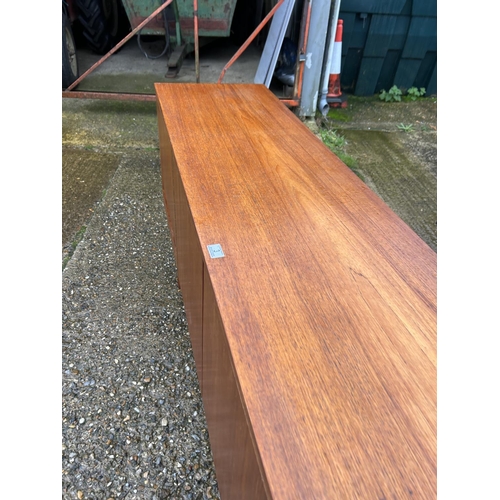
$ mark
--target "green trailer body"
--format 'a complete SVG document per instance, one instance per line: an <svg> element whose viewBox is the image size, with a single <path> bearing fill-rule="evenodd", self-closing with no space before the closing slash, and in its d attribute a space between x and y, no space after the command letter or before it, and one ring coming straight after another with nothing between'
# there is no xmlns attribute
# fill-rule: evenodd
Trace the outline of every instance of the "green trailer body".
<svg viewBox="0 0 500 500"><path fill-rule="evenodd" d="M200 37L228 37L229 35L237 0L198 0L198 28ZM193 0L177 0L167 8L167 14L169 34L174 44L176 40L176 18L175 7L178 12L178 22L184 43L190 44L194 43L194 21ZM121 0L133 30L162 4L161 0ZM164 17L160 13L141 30L142 35L165 35Z"/></svg>

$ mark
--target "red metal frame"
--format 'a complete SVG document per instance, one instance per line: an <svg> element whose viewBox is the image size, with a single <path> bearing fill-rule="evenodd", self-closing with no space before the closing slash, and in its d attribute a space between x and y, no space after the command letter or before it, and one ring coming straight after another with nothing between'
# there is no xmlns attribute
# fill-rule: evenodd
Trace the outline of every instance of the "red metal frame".
<svg viewBox="0 0 500 500"><path fill-rule="evenodd" d="M302 90L302 85L306 51L310 25L311 16L312 0L305 0L301 26L301 38L300 42L301 46L299 53L299 60L297 65L294 83L293 99L281 98L280 101L291 107L295 107L300 105L300 101ZM217 83L221 83L226 72L229 68L250 44L285 0L280 0L273 8L236 53L226 65L220 75Z"/></svg>
<svg viewBox="0 0 500 500"><path fill-rule="evenodd" d="M104 99L130 101L156 101L156 95L152 94L112 93L102 92L72 91L81 81L98 67L123 45L152 19L174 1L167 0L160 7L134 29L121 41L74 82L62 94L62 98L79 98ZM312 0L306 0L303 11L301 31L301 47L299 51L299 59L296 70L293 95L292 99L282 98L279 100L289 107L299 107L302 90L302 84L308 35L310 26ZM217 83L222 83L225 74L230 67L246 49L276 12L279 7L283 4L284 0L279 0L240 48L222 70ZM200 83L198 28L198 0L193 0L194 14L195 50L196 82Z"/></svg>
<svg viewBox="0 0 500 500"><path fill-rule="evenodd" d="M305 0L301 26L300 43L301 47L299 51L299 60L296 69L294 84L294 97L291 99L281 99L281 102L291 107L299 106L302 92L303 75L304 71L305 58L307 47L307 42L309 33L311 14L312 0Z"/></svg>
<svg viewBox="0 0 500 500"><path fill-rule="evenodd" d="M199 38L198 15L198 0L193 0L193 7L194 29L194 34L195 56L195 65L196 79L196 83L200 83L200 75L199 52Z"/></svg>
<svg viewBox="0 0 500 500"><path fill-rule="evenodd" d="M279 7L283 4L284 0L279 0L278 2L271 10L261 22L254 31L240 48L230 60L223 69L218 79L217 83L222 83L222 80L226 72L229 68L238 58L250 44L259 33L269 20L275 13Z"/></svg>
<svg viewBox="0 0 500 500"><path fill-rule="evenodd" d="M62 91L62 98L76 98L99 99L117 100L124 101L147 101L156 102L156 94L143 94L121 93L96 92L86 91Z"/></svg>

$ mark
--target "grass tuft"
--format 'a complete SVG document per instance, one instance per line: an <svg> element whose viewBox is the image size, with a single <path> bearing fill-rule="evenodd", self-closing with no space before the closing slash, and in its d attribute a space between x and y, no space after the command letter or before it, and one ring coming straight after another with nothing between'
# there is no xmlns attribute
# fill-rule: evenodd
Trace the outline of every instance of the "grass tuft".
<svg viewBox="0 0 500 500"><path fill-rule="evenodd" d="M325 145L343 161L361 180L365 181L365 180L358 167L355 159L346 153L346 146L347 142L346 139L335 130L324 128L320 128L320 136Z"/></svg>

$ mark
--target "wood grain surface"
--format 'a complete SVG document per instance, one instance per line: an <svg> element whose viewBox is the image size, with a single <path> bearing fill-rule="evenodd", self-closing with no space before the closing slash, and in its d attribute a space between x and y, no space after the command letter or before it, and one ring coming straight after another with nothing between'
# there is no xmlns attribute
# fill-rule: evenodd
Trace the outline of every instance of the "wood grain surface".
<svg viewBox="0 0 500 500"><path fill-rule="evenodd" d="M176 163L214 299L213 314L218 315L230 367L252 444L266 496L273 499L368 499L435 498L436 486L436 254L369 189L264 86L247 84L156 84L160 120L168 132L162 142L162 165L168 161ZM226 473L224 467L219 471L215 449L229 444L213 440L210 419L209 430L218 478ZM206 245L221 243L225 257L211 260ZM204 401L218 396L207 392L206 373L203 369ZM212 331L203 329L203 363L207 357L206 338ZM176 195L164 186L167 205L174 202Z"/></svg>
<svg viewBox="0 0 500 500"><path fill-rule="evenodd" d="M204 282L204 314L203 318L204 336L204 392L203 399L216 471L219 490L222 499L254 500L267 498L259 467L259 459L256 448L252 440L252 435L237 382L230 352L209 276L205 267Z"/></svg>

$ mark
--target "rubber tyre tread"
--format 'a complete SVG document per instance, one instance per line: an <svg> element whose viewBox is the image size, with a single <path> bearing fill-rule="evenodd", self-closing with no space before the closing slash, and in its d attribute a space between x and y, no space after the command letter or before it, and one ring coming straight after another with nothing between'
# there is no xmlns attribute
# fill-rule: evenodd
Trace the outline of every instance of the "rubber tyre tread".
<svg viewBox="0 0 500 500"><path fill-rule="evenodd" d="M93 51L99 54L105 54L114 46L114 40L108 30L107 23L102 8L101 0L75 0L78 12L78 20L82 27L82 33L89 48Z"/></svg>
<svg viewBox="0 0 500 500"><path fill-rule="evenodd" d="M65 89L69 87L78 77L78 68L76 74L74 73L72 69L66 44L67 28L69 28L69 32L72 39L73 45L75 48L75 41L72 33L71 26L68 16L63 12L62 15L62 88Z"/></svg>

